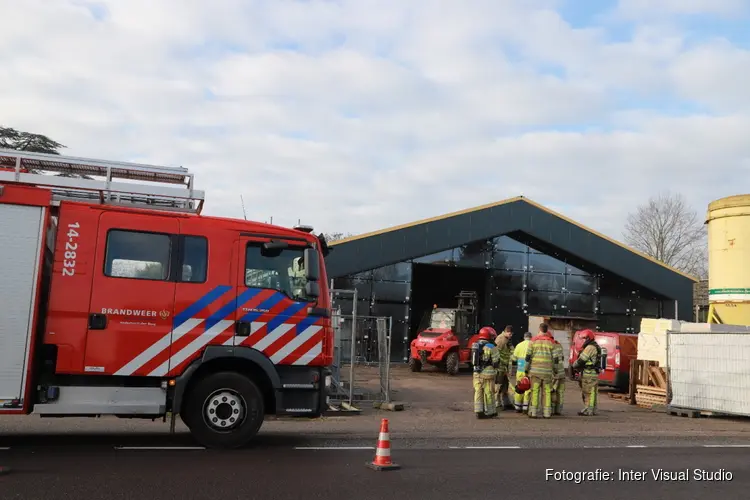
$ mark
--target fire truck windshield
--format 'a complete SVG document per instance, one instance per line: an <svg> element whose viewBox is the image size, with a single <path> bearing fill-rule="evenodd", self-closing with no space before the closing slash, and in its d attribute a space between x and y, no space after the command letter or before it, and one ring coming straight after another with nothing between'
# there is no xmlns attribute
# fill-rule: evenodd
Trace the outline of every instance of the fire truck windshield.
<svg viewBox="0 0 750 500"><path fill-rule="evenodd" d="M277 290L298 301L311 301L316 299L307 296L305 290L307 282L304 266L304 248L291 247L270 253L263 252L262 247L258 244L250 244L246 248L245 285L250 288L263 288Z"/></svg>

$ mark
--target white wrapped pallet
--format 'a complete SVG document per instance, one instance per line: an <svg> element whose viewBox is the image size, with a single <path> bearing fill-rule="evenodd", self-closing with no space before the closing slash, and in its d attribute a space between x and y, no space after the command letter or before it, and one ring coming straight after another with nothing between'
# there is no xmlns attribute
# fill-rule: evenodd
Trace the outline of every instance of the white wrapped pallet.
<svg viewBox="0 0 750 500"><path fill-rule="evenodd" d="M676 320L668 319L662 319L642 318L638 340L637 359L642 360L659 362L659 366L663 367L667 367L667 345L666 332L669 330L679 330L681 322Z"/></svg>
<svg viewBox="0 0 750 500"><path fill-rule="evenodd" d="M682 324L680 331L669 331L667 351L671 397L670 405L680 408L736 415L750 416L750 329L745 326L706 324Z"/></svg>

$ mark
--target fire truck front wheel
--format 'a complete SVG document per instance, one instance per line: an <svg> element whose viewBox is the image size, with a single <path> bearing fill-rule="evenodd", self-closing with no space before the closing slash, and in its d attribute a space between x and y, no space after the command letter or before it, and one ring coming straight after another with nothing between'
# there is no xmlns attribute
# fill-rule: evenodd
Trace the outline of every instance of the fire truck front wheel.
<svg viewBox="0 0 750 500"><path fill-rule="evenodd" d="M239 448L250 442L260 429L264 416L264 406L263 395L255 383L244 375L234 372L220 372L209 375L197 383L188 395L187 412L191 432L197 441L209 448Z"/></svg>

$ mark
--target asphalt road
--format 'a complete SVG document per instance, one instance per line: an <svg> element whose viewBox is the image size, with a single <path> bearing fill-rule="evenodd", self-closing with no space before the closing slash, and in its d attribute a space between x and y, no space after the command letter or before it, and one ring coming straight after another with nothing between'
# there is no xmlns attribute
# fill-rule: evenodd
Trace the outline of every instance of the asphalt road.
<svg viewBox="0 0 750 500"><path fill-rule="evenodd" d="M433 450L481 447L493 447L533 449L601 448L682 447L745 447L750 453L750 434L711 435L707 436L619 437L590 435L586 436L515 436L510 432L499 431L495 437L483 438L473 435L462 436L459 429L448 436L435 435L427 430L422 435L402 434L391 428L392 449L406 449ZM166 432L69 432L63 433L42 432L34 433L0 433L0 449L9 448L14 451L43 453L56 450L84 452L106 451L118 448L193 448L198 446L190 434L184 430L171 435ZM339 433L323 435L261 431L248 450L260 450L328 448L362 448L375 449L378 428L368 434Z"/></svg>
<svg viewBox="0 0 750 500"><path fill-rule="evenodd" d="M108 500L142 498L157 500L221 498L225 500L258 498L269 499L315 499L354 498L361 500L388 498L394 500L478 498L517 495L526 498L578 499L583 498L631 499L635 496L681 500L710 498L745 499L750 483L750 449L685 448L539 449L493 449L393 450L393 460L403 467L396 471L377 472L365 467L364 463L373 459L373 451L352 449L303 450L291 448L249 449L230 452L199 450L96 450L85 447L49 448L43 453L22 449L0 451L0 465L13 467L11 474L0 476L0 495L3 499L53 500L69 498L104 499ZM652 478L652 470L689 471L689 480L659 481ZM574 476L561 481L548 474L547 468L558 472L599 474L576 484ZM699 481L694 478L695 469L723 472L721 481ZM626 481L617 476L620 469L646 472L642 479ZM610 479L603 478L603 471L613 475Z"/></svg>

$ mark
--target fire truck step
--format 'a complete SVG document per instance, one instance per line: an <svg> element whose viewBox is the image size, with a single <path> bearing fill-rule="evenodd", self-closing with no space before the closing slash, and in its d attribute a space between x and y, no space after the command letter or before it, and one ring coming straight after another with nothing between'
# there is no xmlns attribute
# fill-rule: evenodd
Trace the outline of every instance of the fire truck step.
<svg viewBox="0 0 750 500"><path fill-rule="evenodd" d="M138 415L163 415L166 411L166 390L159 387L133 388L121 387L99 387L65 386L60 388L59 399L55 402L34 405L34 413L43 416L68 415L121 415L125 414Z"/></svg>

